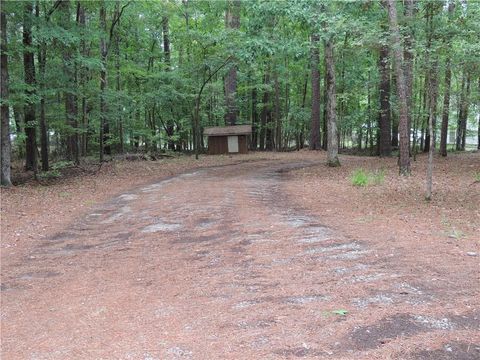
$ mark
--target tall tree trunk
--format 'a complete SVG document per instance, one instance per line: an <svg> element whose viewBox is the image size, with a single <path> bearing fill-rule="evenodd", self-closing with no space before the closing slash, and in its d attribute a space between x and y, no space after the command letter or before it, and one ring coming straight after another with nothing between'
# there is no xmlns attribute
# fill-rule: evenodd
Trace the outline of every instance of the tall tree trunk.
<svg viewBox="0 0 480 360"><path fill-rule="evenodd" d="M311 111L310 148L312 150L317 150L321 149L320 134L320 76L319 65L320 61L319 50L319 36L315 34L311 36L311 42L312 46L311 53L311 72L312 92Z"/></svg>
<svg viewBox="0 0 480 360"><path fill-rule="evenodd" d="M271 96L271 92L269 89L264 92L264 99L263 105L264 105L262 113L262 123L264 123L265 135L265 150L272 151L274 147L273 131L272 126L272 111ZM268 67L266 71L265 78L265 83L269 88L271 84L270 73L270 67Z"/></svg>
<svg viewBox="0 0 480 360"><path fill-rule="evenodd" d="M251 91L252 110L252 136L251 147L254 151L257 147L258 139L258 122L257 101L257 91L256 87L253 87Z"/></svg>
<svg viewBox="0 0 480 360"><path fill-rule="evenodd" d="M368 74L367 95L367 121L368 119L367 125L369 142L369 146L370 154L373 155L374 149L374 145L373 138L374 140L373 131L371 116L371 74L369 70Z"/></svg>
<svg viewBox="0 0 480 360"><path fill-rule="evenodd" d="M260 137L259 142L260 150L265 150L266 136L267 132L268 120L270 110L269 97L269 90L265 89L263 92L262 107L261 118L261 122ZM269 85L270 80L268 67L265 71L264 80L264 85Z"/></svg>
<svg viewBox="0 0 480 360"><path fill-rule="evenodd" d="M391 156L391 122L390 115L391 111L390 106L390 76L389 53L387 45L382 45L380 49L380 53L378 65L380 74L379 95L380 102L379 121L380 136L379 137L379 156Z"/></svg>
<svg viewBox="0 0 480 360"><path fill-rule="evenodd" d="M170 48L169 25L169 18L165 15L162 19L163 41L163 46L165 66L167 72L171 71L171 53ZM174 127L173 118L168 120L166 126L166 130L168 138L168 149L175 150L175 143L173 139L174 131Z"/></svg>
<svg viewBox="0 0 480 360"><path fill-rule="evenodd" d="M305 73L305 78L302 90L302 109L305 109L306 103L306 99L308 84L308 72ZM305 129L305 125L303 121L302 120L302 124L301 128L299 136L298 134L297 150L303 149L304 145L304 140L305 136L304 135Z"/></svg>
<svg viewBox="0 0 480 360"><path fill-rule="evenodd" d="M450 104L451 77L451 64L450 53L447 52L446 56L445 71L445 88L443 104L442 117L441 133L440 150L441 155L445 157L447 156L448 127L449 120ZM455 2L449 0L448 4L449 24L455 8ZM445 45L449 45L448 44L451 39L451 36L445 37Z"/></svg>
<svg viewBox="0 0 480 360"><path fill-rule="evenodd" d="M0 87L2 103L1 106L1 144L0 148L1 164L1 169L0 184L3 186L11 186L11 173L10 175L11 159L10 126L8 121L10 120L8 99L9 97L9 79L8 68L7 45L7 20L5 12L2 10L0 16L1 46L1 83Z"/></svg>
<svg viewBox="0 0 480 360"><path fill-rule="evenodd" d="M226 106L225 123L228 125L235 125L236 123L238 110L236 105L237 77L237 69L235 64L232 64L225 78L225 101ZM240 28L240 0L227 0L227 8L225 18L225 25L227 29L236 30Z"/></svg>
<svg viewBox="0 0 480 360"><path fill-rule="evenodd" d="M408 126L407 125L408 132L409 150L410 148L410 134L412 121L413 99L412 97L413 93L413 60L414 62L413 43L414 37L413 30L414 22L415 4L415 0L404 0L405 7L404 11L406 20L408 22L407 29L408 29L404 38L404 64L405 80L407 104L407 108Z"/></svg>
<svg viewBox="0 0 480 360"><path fill-rule="evenodd" d="M38 47L38 51L37 55L39 66L39 77L40 99L40 121L39 119L40 131L41 155L42 171L49 171L48 137L48 133L46 121L45 106L45 82L46 60L46 45L45 41L41 41ZM40 16L40 5L38 0L37 0L35 9L36 13L37 21ZM46 21L49 21L49 16L46 14Z"/></svg>
<svg viewBox="0 0 480 360"><path fill-rule="evenodd" d="M399 151L400 155L399 162L399 173L402 175L410 175L410 169L409 147L408 116L408 109L407 96L403 66L403 60L399 28L397 19L396 0L387 0L387 5L390 27L392 38L392 51L393 49L396 78L397 94L399 102L399 136L400 134Z"/></svg>
<svg viewBox="0 0 480 360"><path fill-rule="evenodd" d="M468 118L469 108L470 102L471 76L470 72L467 71L466 87L465 94L461 102L462 111L461 112L462 116L460 120L461 131L460 148L461 151L465 151L466 145L467 122Z"/></svg>
<svg viewBox="0 0 480 360"><path fill-rule="evenodd" d="M88 145L88 122L87 99L85 93L85 84L87 81L87 70L85 66L81 66L80 70L79 83L81 91L81 123L82 133L80 139L80 153L83 157L87 155ZM85 37L86 22L85 9L82 5L81 1L77 1L77 23L80 29L81 34L80 43L80 52L82 56L87 57L87 51Z"/></svg>
<svg viewBox="0 0 480 360"><path fill-rule="evenodd" d="M480 111L478 114L478 128L477 149L479 149L480 151ZM478 85L477 90L479 94L480 92L480 77L479 75L478 81ZM479 96L477 103L477 107L480 108L480 98Z"/></svg>
<svg viewBox="0 0 480 360"><path fill-rule="evenodd" d="M26 170L33 170L36 175L37 169L37 155L36 126L36 106L32 98L35 94L36 81L35 72L34 55L32 51L32 17L33 7L30 2L24 2L23 27L23 42L24 48L23 57L25 80L27 87L25 91L28 99L27 103L24 108L24 118L26 138Z"/></svg>
<svg viewBox="0 0 480 360"><path fill-rule="evenodd" d="M429 116L428 127L430 138L430 143L429 150L427 167L426 188L426 200L431 200L432 194L432 184L433 162L433 155L435 147L434 127L436 122L435 120L436 116L437 108L437 94L438 90L437 79L436 72L437 74L437 61L435 58L430 65L430 69L429 100Z"/></svg>
<svg viewBox="0 0 480 360"><path fill-rule="evenodd" d="M121 88L120 63L120 36L118 32L116 32L115 37L115 60L116 82L116 90L119 95ZM124 140L123 117L123 112L122 105L119 103L117 111L117 120L119 136L119 151L122 155L124 152ZM115 4L115 12L119 14L119 3L118 0Z"/></svg>
<svg viewBox="0 0 480 360"><path fill-rule="evenodd" d="M281 145L282 125L280 111L281 104L280 101L280 89L277 70L275 70L274 75L274 89L275 93L274 100L274 114L275 120L274 118L275 130L275 147L277 151L281 151Z"/></svg>
<svg viewBox="0 0 480 360"><path fill-rule="evenodd" d="M322 148L323 150L327 150L328 126L327 107L327 103L328 91L327 86L328 80L327 82L328 77L326 59L326 57L324 57L324 69L323 90L323 110L322 114L323 118L322 125Z"/></svg>
<svg viewBox="0 0 480 360"><path fill-rule="evenodd" d="M465 150L465 145L467 125L470 91L470 84L471 76L468 70L464 67L461 89L459 105L459 110L457 123L456 142L456 150L461 151Z"/></svg>
<svg viewBox="0 0 480 360"><path fill-rule="evenodd" d="M421 121L421 143L420 148L423 149L423 152L429 152L429 147L430 141L428 131L428 101L429 95L428 90L430 82L429 78L431 73L427 70L424 82L423 93L423 98L422 109L420 117Z"/></svg>
<svg viewBox="0 0 480 360"><path fill-rule="evenodd" d="M73 56L75 50L72 45L65 45L62 50L63 54L63 71L66 81L66 89L64 94L65 100L66 122L68 126L67 147L67 159L74 161L77 165L79 162L78 140L77 121L77 107L76 90L75 61ZM69 32L71 28L70 4L70 0L62 0L59 9L61 12L60 23L65 32Z"/></svg>
<svg viewBox="0 0 480 360"><path fill-rule="evenodd" d="M336 117L336 91L335 68L333 44L331 40L327 40L325 43L325 52L327 79L327 100L326 104L327 110L327 125L328 129L327 142L327 165L334 167L341 165L338 158L338 139Z"/></svg>
<svg viewBox="0 0 480 360"><path fill-rule="evenodd" d="M105 0L102 0L100 4L100 11L99 15L101 36L100 34L100 53L101 59L100 82L100 134L99 138L100 146L100 162L103 162L104 154L110 154L110 146L105 144L109 137L109 124L107 118L106 98L107 76L107 42L106 38L107 34L106 21L106 15Z"/></svg>
<svg viewBox="0 0 480 360"><path fill-rule="evenodd" d="M448 128L449 117L450 105L450 99L451 77L451 65L450 56L447 54L445 69L445 90L443 103L442 118L441 132L440 151L441 155L445 157L447 156L447 150Z"/></svg>

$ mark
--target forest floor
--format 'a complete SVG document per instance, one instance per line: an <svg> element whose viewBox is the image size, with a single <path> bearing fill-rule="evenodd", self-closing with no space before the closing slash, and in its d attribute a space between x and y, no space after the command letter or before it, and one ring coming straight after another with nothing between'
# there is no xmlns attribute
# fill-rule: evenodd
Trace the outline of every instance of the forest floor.
<svg viewBox="0 0 480 360"><path fill-rule="evenodd" d="M304 358L348 359L476 359L480 357L480 181L480 153L452 154L447 159L435 158L434 197L430 204L424 201L425 156L421 155L412 167L412 177L398 178L396 160L341 155L342 168L325 167L325 152L303 152L202 157L198 162L189 157L155 161L108 163L95 173L86 173L44 183L29 182L11 189L2 189L1 295L2 359L259 359ZM375 182L365 187L352 186L351 175L359 167L376 174Z"/></svg>

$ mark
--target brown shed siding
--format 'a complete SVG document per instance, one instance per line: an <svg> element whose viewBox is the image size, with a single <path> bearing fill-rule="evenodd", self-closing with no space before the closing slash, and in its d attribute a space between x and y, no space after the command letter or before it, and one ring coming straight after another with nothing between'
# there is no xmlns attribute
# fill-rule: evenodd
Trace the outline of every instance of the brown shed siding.
<svg viewBox="0 0 480 360"><path fill-rule="evenodd" d="M228 141L226 136L210 136L208 139L208 153L209 155L222 154L227 154L228 152Z"/></svg>
<svg viewBox="0 0 480 360"><path fill-rule="evenodd" d="M224 154L228 154L228 136L208 136L208 155ZM238 135L238 154L244 154L248 153L248 136L244 135Z"/></svg>
<svg viewBox="0 0 480 360"><path fill-rule="evenodd" d="M241 135L238 137L239 145L239 152L240 154L244 154L248 153L248 137L245 135Z"/></svg>

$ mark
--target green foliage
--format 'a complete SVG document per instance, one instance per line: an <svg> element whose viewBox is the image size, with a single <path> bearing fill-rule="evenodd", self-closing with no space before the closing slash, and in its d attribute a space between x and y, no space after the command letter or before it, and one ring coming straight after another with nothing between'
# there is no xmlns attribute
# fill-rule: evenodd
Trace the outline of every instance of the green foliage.
<svg viewBox="0 0 480 360"><path fill-rule="evenodd" d="M74 165L75 164L71 161L58 161L52 164L49 171L40 172L37 176L42 179L47 179L58 178L62 176L61 170L70 167Z"/></svg>
<svg viewBox="0 0 480 360"><path fill-rule="evenodd" d="M383 184L385 177L385 172L383 169L372 171L374 172L368 172L363 169L358 169L353 172L351 177L351 181L352 185L360 187L364 187L370 185L379 185Z"/></svg>
<svg viewBox="0 0 480 360"><path fill-rule="evenodd" d="M48 179L57 178L61 177L61 174L59 170L49 170L51 171L41 172L37 175L40 179Z"/></svg>
<svg viewBox="0 0 480 360"><path fill-rule="evenodd" d="M70 167L74 165L72 161L60 161L56 162L51 165L51 169L54 170L58 171L68 167Z"/></svg>
<svg viewBox="0 0 480 360"><path fill-rule="evenodd" d="M348 313L348 311L343 309L339 309L338 310L334 310L333 309L332 314L343 316L346 316Z"/></svg>
<svg viewBox="0 0 480 360"><path fill-rule="evenodd" d="M474 175L475 182L480 182L480 170L478 173L477 171Z"/></svg>
<svg viewBox="0 0 480 360"><path fill-rule="evenodd" d="M358 169L356 170L355 170L351 177L351 181L352 185L362 187L367 186L369 178L368 179L368 174L362 169Z"/></svg>
<svg viewBox="0 0 480 360"><path fill-rule="evenodd" d="M45 100L45 115L51 152L60 157L66 156L67 138L77 135L87 141L86 155L99 152L101 114L105 120L111 133L105 140L114 153L123 147L125 151L164 149L173 142L176 147L188 150L192 148L195 99L201 85L226 58L233 56L231 63L210 79L202 94L199 117L201 127L225 124L225 77L232 67L236 68L237 84L235 96L239 124L251 124L255 112L259 131L279 129L284 150L307 144L310 133L312 93L311 68L312 34L320 35L319 50L321 63L324 57L323 40L332 40L335 47L337 118L341 146L371 147L365 136L376 146L379 95L378 48L383 44L390 44L386 14L379 1L342 1L308 0L275 1L255 0L241 2L239 30L225 27L225 1L134 1L119 0L119 7L127 6L110 34L117 2L106 1L107 35L98 27L101 1L69 2L70 19L57 9L52 12L52 1L38 1L38 15L31 13L33 45L31 49L24 49L22 42L24 1L7 1L4 5L8 20L10 95L8 102L13 112L11 121L15 153L24 157L25 136L22 118L25 105L33 102L39 110L41 99ZM448 54L452 64L451 130L456 130L457 99L461 96L463 71L471 75L471 103L479 96L475 80L479 74L478 59L480 55L480 2L458 3L451 18L442 4L429 1L418 1L413 18L399 17L402 34L413 33L414 72L412 121L417 130L425 127L424 91L426 66L430 57L437 57L439 66L439 98L443 93L444 65ZM26 85L23 64L24 50L33 50L36 57L36 86ZM65 113L65 95L68 91L75 96L77 109L76 126L68 122ZM359 186L382 184L385 173L357 174ZM105 114L100 112L100 72L107 71L107 87L103 97L107 105ZM170 62L165 59L163 17L169 18ZM101 63L100 39L105 36L109 43L106 64ZM392 82L390 101L394 121L398 116L395 89ZM325 71L321 65L321 122L325 121L323 96ZM433 12L431 47L427 50L430 29L425 16L430 8ZM85 27L76 20L77 4L85 10ZM41 71L38 55L44 46L46 53L45 70ZM468 125L474 129L477 123L475 111L469 110ZM263 110L269 114L267 124L259 126ZM397 2L399 14L404 14L402 2ZM39 130L39 111L33 124ZM67 48L71 54L69 59L65 58ZM279 103L278 115L274 110ZM68 76L74 70L75 76Z"/></svg>

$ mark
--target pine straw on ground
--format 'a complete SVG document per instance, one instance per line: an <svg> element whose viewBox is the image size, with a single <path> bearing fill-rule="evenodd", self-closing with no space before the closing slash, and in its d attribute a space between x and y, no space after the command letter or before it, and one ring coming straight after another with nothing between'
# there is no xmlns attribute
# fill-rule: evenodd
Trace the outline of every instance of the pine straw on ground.
<svg viewBox="0 0 480 360"><path fill-rule="evenodd" d="M2 257L3 261L18 253L22 253L22 248L31 246L29 242L52 234L62 229L75 219L87 213L93 207L126 190L198 168L233 164L245 161L256 161L272 157L267 154L258 153L250 155L228 156L202 156L198 161L192 156L182 156L154 161L112 161L104 164L100 167L91 165L86 168L71 167L63 170L61 178L31 180L32 174L24 173L12 174L24 183L15 187L1 189L1 215Z"/></svg>
<svg viewBox="0 0 480 360"><path fill-rule="evenodd" d="M435 163L433 200L429 203L424 201L425 157L419 155L419 161L412 163L412 176L405 178L397 176L396 158L381 159L372 157L341 156L342 167L336 168L321 166L299 170L294 174L297 187L295 197L308 207L322 210L322 216L330 223L356 232L359 227L367 229L380 227L411 232L420 240L427 235L435 236L449 243L459 251L478 251L479 243L474 241L480 232L480 183L474 179L480 171L480 153L453 154L446 158L436 158ZM2 249L28 245L28 239L45 236L61 229L74 219L86 213L94 206L125 190L200 167L221 166L245 161L306 159L322 161L325 157L323 152L302 151L291 153L253 153L248 155L226 156L203 156L197 161L192 155L154 161L115 161L104 164L98 171L77 171L74 176L66 176L55 180L29 181L22 185L6 189L1 189L1 221ZM385 170L385 180L383 184L361 188L352 186L350 177L353 171L360 168L370 171ZM352 217L349 224L341 220L348 214ZM9 255L10 251L2 251L2 258ZM336 216L341 209L343 216Z"/></svg>
<svg viewBox="0 0 480 360"><path fill-rule="evenodd" d="M412 177L399 177L395 158L381 159L372 157L340 156L342 167L332 168L322 165L302 169L286 174L283 190L288 195L292 205L317 215L320 221L337 232L366 244L379 256L379 266L383 266L382 261L388 258L389 274L399 270L412 274L402 278L439 298L435 305L420 305L415 309L426 316L437 318L444 314L468 314L479 310L478 290L478 264L480 257L480 183L476 182L476 174L480 172L480 154L476 153L451 154L447 159L436 157L435 162L433 201L424 201L426 158L423 154L412 165ZM187 156L156 161L115 161L103 165L98 172L80 171L62 178L39 183L33 181L8 189L2 189L1 209L2 265L12 264L45 237L63 229L98 205L127 190L200 167L220 166L247 161L312 160L323 164L326 160L325 153L302 151L293 153L258 153L236 156L202 156L199 161ZM471 331L456 331L451 333L437 332L426 332L405 340L394 340L378 351L371 352L369 358L387 359L398 353L414 353L427 348L438 349L447 341L462 343L480 343L480 338ZM379 324L382 319L395 313L408 313L411 309L401 304L392 307L377 306L375 311L356 311L355 321L359 324ZM384 182L364 187L353 187L351 180L352 173L359 167L371 172L381 170L385 172ZM376 290L389 289L391 280L379 279ZM345 303L336 305L351 310L351 298L345 298Z"/></svg>
<svg viewBox="0 0 480 360"><path fill-rule="evenodd" d="M408 177L399 177L396 159L384 159L349 156L341 156L342 167L338 168L323 166L301 169L288 175L288 181L284 182L285 191L289 192L292 203L313 213L327 226L374 249L377 265L389 274L399 274L399 279L388 278L375 281L376 292L389 291L395 282L401 280L414 285L424 295L433 296L434 301L418 304L413 307L405 302L391 306L378 304L373 311L355 311L355 321L350 325L362 327L369 323L374 328L386 326L385 319L401 314L407 316L421 314L427 317L441 319L452 316L466 316L479 326L480 298L479 260L480 256L480 184L476 179L480 170L480 153L450 154L448 158L435 157L435 166L433 180L433 201L425 202L426 156L422 155L412 165L412 175ZM439 357L443 353L445 344L470 344L474 347L480 346L480 334L476 331L458 330L451 332L447 331L421 333L411 337L394 339L377 350L368 353L368 359L381 359L398 358L398 354L405 354L402 359L429 349L440 349ZM360 168L373 173L383 170L385 174L384 182L360 188L352 184L352 173ZM426 353L418 358L435 358L435 353ZM345 308L352 309L346 298Z"/></svg>

